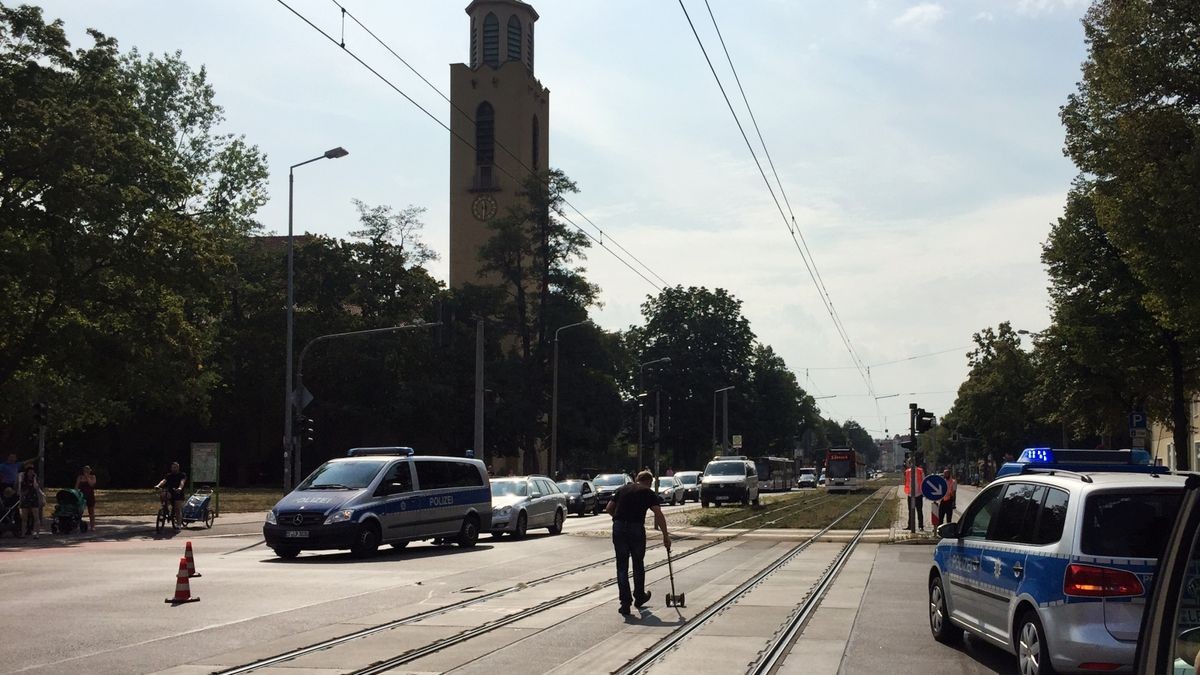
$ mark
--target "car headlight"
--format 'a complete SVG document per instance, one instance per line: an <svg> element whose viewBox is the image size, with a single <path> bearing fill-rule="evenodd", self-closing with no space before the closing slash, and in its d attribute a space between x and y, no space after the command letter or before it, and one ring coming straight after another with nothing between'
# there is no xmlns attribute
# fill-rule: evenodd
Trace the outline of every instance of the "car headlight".
<svg viewBox="0 0 1200 675"><path fill-rule="evenodd" d="M276 514L275 514L274 510L269 510L266 516L266 524L270 524L273 525L277 524Z"/></svg>
<svg viewBox="0 0 1200 675"><path fill-rule="evenodd" d="M334 512L327 517L323 523L327 525L351 520L353 513L353 511L349 509L342 509Z"/></svg>
<svg viewBox="0 0 1200 675"><path fill-rule="evenodd" d="M511 506L505 506L501 507L497 507L493 509L494 515L507 516L511 514L512 508Z"/></svg>

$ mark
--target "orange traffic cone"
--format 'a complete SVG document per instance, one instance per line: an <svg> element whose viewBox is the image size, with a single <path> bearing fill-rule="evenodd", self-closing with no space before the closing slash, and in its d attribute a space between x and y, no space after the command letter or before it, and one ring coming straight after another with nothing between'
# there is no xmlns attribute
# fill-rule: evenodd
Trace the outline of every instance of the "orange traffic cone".
<svg viewBox="0 0 1200 675"><path fill-rule="evenodd" d="M196 571L196 568L193 554L192 543L188 540L185 547L185 555L184 557L187 563L187 573L190 578L201 577L202 575Z"/></svg>
<svg viewBox="0 0 1200 675"><path fill-rule="evenodd" d="M191 596L186 558L181 558L180 560L174 597L165 599L164 602L174 605L197 601L201 598Z"/></svg>

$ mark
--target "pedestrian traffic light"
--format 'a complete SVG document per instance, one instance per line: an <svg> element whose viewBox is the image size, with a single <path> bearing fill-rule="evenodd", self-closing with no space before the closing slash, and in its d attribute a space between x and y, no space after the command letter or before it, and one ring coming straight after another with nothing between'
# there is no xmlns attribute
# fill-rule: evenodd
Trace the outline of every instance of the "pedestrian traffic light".
<svg viewBox="0 0 1200 675"><path fill-rule="evenodd" d="M300 421L302 442L311 443L315 440L315 423L313 418L309 417L302 417Z"/></svg>
<svg viewBox="0 0 1200 675"><path fill-rule="evenodd" d="M916 430L919 432L925 432L931 430L934 424L935 419L935 415L919 408L916 411Z"/></svg>
<svg viewBox="0 0 1200 675"><path fill-rule="evenodd" d="M48 422L49 405L44 402L38 402L33 405L35 423L39 426L46 426Z"/></svg>

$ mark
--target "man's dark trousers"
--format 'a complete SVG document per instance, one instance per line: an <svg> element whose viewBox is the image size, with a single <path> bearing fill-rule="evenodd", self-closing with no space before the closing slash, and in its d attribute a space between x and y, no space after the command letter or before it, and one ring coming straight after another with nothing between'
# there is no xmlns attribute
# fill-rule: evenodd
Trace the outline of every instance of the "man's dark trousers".
<svg viewBox="0 0 1200 675"><path fill-rule="evenodd" d="M642 598L644 594L645 577L644 560L646 545L645 526L641 523L632 523L620 520L613 520L613 541L615 552L620 605L627 608L633 603L635 598ZM630 557L633 561L634 592L631 594L628 577Z"/></svg>
<svg viewBox="0 0 1200 675"><path fill-rule="evenodd" d="M923 530L924 529L923 514L923 499L921 496L913 497L908 497L908 505L910 513L915 510L915 519L916 527Z"/></svg>

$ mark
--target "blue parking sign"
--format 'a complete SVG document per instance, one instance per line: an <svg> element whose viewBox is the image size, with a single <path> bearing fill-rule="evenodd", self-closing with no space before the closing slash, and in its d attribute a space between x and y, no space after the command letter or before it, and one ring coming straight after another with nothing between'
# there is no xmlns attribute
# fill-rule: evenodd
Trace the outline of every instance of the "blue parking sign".
<svg viewBox="0 0 1200 675"><path fill-rule="evenodd" d="M931 501L939 501L947 494L949 487L947 481L939 475L930 475L925 478L921 485L921 493L924 498Z"/></svg>

